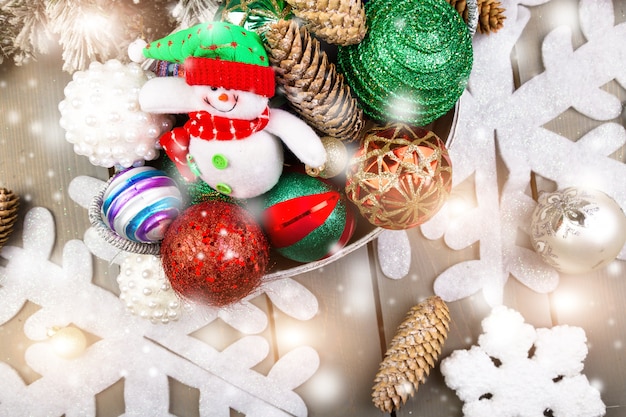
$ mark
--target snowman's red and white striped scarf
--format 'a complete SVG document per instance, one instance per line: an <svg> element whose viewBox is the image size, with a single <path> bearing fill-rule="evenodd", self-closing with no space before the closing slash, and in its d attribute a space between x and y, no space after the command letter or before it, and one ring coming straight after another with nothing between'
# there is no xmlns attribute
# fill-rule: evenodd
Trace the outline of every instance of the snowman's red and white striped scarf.
<svg viewBox="0 0 626 417"><path fill-rule="evenodd" d="M181 174L188 180L195 179L194 175L189 168L187 162L188 148L191 137L196 137L205 140L238 140L246 138L257 132L262 130L267 126L269 119L269 108L267 107L258 118L251 120L231 119L213 115L205 111L198 111L189 113L189 119L184 126L175 128L171 131L161 136L160 143L168 156L176 165Z"/></svg>
<svg viewBox="0 0 626 417"><path fill-rule="evenodd" d="M269 120L269 108L266 107L263 113L258 117L252 120L232 119L213 115L205 111L197 111L189 114L190 119L184 126L191 136L200 138L206 140L234 140L243 139L250 136L254 133L263 130L266 126Z"/></svg>

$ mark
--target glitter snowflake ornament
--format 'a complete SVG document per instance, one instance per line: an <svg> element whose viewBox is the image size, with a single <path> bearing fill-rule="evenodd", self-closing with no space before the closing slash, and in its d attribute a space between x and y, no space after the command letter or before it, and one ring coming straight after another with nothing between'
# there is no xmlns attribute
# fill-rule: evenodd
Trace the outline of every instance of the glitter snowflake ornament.
<svg viewBox="0 0 626 417"><path fill-rule="evenodd" d="M409 238L405 230L383 230L377 240L377 251L379 264L382 271L386 277L393 279L400 279L405 277L409 272L411 264L411 250Z"/></svg>
<svg viewBox="0 0 626 417"><path fill-rule="evenodd" d="M154 160L158 155L158 140L161 134L171 129L174 121L167 115L156 115L141 111L138 100L139 89L154 75L144 70L136 63L123 64L115 59L103 63L92 62L87 70L75 72L72 79L64 89L65 99L58 104L61 113L60 126L66 130L65 139L73 144L75 153L88 157L93 165L109 168L116 166L126 168L135 165L142 165L144 161Z"/></svg>
<svg viewBox="0 0 626 417"><path fill-rule="evenodd" d="M517 311L498 305L482 323L483 333L479 338L477 346L473 346L468 350L457 350L441 362L440 369L448 386L456 391L460 399L464 401L463 412L466 417L496 416L501 417L539 417L543 416L597 417L605 415L605 406L598 391L590 385L586 377L580 373L583 368L583 361L587 354L586 337L583 328L561 325L548 329L544 328L536 329L525 323L523 317Z"/></svg>
<svg viewBox="0 0 626 417"><path fill-rule="evenodd" d="M478 259L465 260L451 266L437 277L434 284L435 293L449 302L481 293L490 306L502 304L505 284L511 276L538 293L548 293L555 290L559 282L559 273L532 249L518 244L530 234L530 219L536 204L528 191L531 172L556 183L559 188L584 185L610 195L620 207L626 207L626 188L622 185L626 172L626 164L611 157L626 143L626 129L616 122L623 110L620 98L604 90L604 86L613 80L625 87L624 67L626 63L626 23L616 24L614 5L610 0L582 0L578 2L580 28L587 42L573 47L571 28L562 26L553 30L543 39L541 51L544 70L516 89L511 63L511 53L530 20L529 6L540 5L548 0L506 0L501 3L506 11L506 23L501 30L488 36L476 36L473 42L475 60L468 87L460 99L454 142L448 145L450 157L454 162L453 193L469 184L476 190L462 210L454 204L447 204L428 222L422 225L422 233L429 239L443 239L452 250L461 250L473 246L479 248ZM574 109L596 126L576 141L558 134L545 127L569 109ZM506 178L501 178L500 161L507 166ZM622 248L618 258L626 259L626 248Z"/></svg>
<svg viewBox="0 0 626 417"><path fill-rule="evenodd" d="M25 215L23 231L23 247L5 246L1 251L0 275L0 325L15 320L23 321L24 335L33 342L25 349L24 363L40 376L35 382L27 384L11 364L0 359L0 415L57 416L95 416L97 395L123 379L125 416L170 416L170 378L199 391L198 415L203 416L221 416L235 410L249 417L306 416L307 410L302 398L293 390L311 377L320 364L316 351L307 346L299 346L275 359L268 373L260 373L253 368L270 354L270 344L263 336L251 334L262 332L267 325L267 314L247 301L227 309L217 309L195 304L185 308L185 314L165 327L128 313L115 295L92 282L92 257L82 240L70 240L63 247L62 265L48 260L55 241L54 219L48 210L36 206ZM286 279L267 283L263 290L277 307L291 316L302 319L311 318L317 310L316 297L294 281ZM242 333L242 337L219 349L193 334L218 319ZM25 319L15 318L27 302L40 307ZM85 346L80 339L80 333L89 333L91 343ZM73 340L71 349L55 346ZM89 197L89 192L82 191L81 202ZM116 259L125 254L116 249Z"/></svg>
<svg viewBox="0 0 626 417"><path fill-rule="evenodd" d="M121 265L120 273L117 279L120 290L120 298L124 303L128 311L154 323L168 323L179 318L181 311L181 302L171 286L163 270L160 259L153 255L132 254L125 257Z"/></svg>

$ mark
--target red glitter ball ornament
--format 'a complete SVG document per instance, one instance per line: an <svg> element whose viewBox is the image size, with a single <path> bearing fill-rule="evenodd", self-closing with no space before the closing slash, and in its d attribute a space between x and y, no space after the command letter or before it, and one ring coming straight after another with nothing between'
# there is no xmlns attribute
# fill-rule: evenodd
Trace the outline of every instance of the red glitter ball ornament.
<svg viewBox="0 0 626 417"><path fill-rule="evenodd" d="M235 204L219 201L207 201L189 207L170 225L161 244L161 254L163 267L173 289L184 297L211 305L220 307L240 301L258 287L269 263L269 247L263 232L250 213Z"/></svg>
<svg viewBox="0 0 626 417"><path fill-rule="evenodd" d="M420 225L434 216L444 203L450 193L452 182L452 169L451 162L444 144L434 132L421 128L399 123L391 123L383 127L375 127L367 133L361 146L351 161L347 172L346 195L356 205L363 216L373 225L389 229L405 229Z"/></svg>

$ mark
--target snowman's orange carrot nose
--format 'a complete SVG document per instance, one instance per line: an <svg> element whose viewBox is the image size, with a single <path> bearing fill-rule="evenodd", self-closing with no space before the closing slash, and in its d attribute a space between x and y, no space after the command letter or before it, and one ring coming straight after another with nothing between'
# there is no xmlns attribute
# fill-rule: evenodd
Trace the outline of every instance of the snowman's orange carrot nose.
<svg viewBox="0 0 626 417"><path fill-rule="evenodd" d="M229 98L227 94L223 93L218 97L218 100L223 101L228 101L228 97Z"/></svg>

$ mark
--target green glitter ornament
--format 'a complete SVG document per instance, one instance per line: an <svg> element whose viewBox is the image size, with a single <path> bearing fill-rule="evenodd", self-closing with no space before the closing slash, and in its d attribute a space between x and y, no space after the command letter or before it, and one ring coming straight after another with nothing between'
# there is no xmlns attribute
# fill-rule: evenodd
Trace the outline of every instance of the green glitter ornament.
<svg viewBox="0 0 626 417"><path fill-rule="evenodd" d="M355 220L352 212L339 191L324 181L298 172L283 173L278 183L264 196L264 209L261 215L261 223L273 249L286 258L304 263L318 260L331 255L346 245L352 236L355 228Z"/></svg>
<svg viewBox="0 0 626 417"><path fill-rule="evenodd" d="M338 65L366 114L373 119L381 121L394 120L418 126L424 126L444 115L451 109L464 91L472 68L473 56L471 35L460 15L444 0L407 0L399 2L391 2L384 0L370 0L365 5L369 31L363 41L357 45L338 48Z"/></svg>

